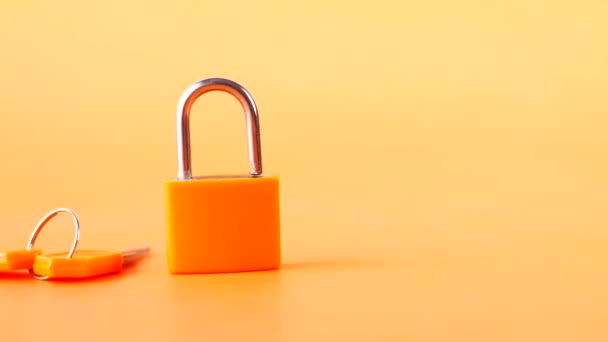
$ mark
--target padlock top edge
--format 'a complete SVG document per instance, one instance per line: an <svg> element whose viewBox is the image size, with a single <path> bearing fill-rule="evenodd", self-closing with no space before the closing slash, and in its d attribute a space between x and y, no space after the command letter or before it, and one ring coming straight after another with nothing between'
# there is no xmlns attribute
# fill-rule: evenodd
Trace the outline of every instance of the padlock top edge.
<svg viewBox="0 0 608 342"><path fill-rule="evenodd" d="M266 174L254 176L247 174L243 174L239 175L218 175L198 176L187 179L174 178L169 180L169 182L182 181L191 181L212 180L216 180L220 181L222 180L245 179L254 179L258 178L262 179L271 178L278 178L278 175L272 174Z"/></svg>

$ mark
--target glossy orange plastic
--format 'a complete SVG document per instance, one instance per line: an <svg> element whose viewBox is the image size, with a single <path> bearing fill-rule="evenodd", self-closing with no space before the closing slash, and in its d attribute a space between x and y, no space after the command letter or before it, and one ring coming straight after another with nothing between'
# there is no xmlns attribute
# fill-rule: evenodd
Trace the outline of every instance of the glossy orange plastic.
<svg viewBox="0 0 608 342"><path fill-rule="evenodd" d="M246 176L197 178L188 180L171 180L166 183L167 199L167 251L169 271L173 273L214 273L252 271L275 269L279 267L281 258L280 239L279 178L272 176L252 177Z"/></svg>
<svg viewBox="0 0 608 342"><path fill-rule="evenodd" d="M114 252L94 250L84 250L82 251L76 251L70 259L66 258L68 252L45 255L36 255L33 266L33 270L35 274L42 277L57 278L85 278L120 272L122 270L124 257L121 252Z"/></svg>
<svg viewBox="0 0 608 342"><path fill-rule="evenodd" d="M11 251L0 253L0 272L4 271L25 270L30 269L34 263L36 256L42 252L39 250L19 250L17 251Z"/></svg>

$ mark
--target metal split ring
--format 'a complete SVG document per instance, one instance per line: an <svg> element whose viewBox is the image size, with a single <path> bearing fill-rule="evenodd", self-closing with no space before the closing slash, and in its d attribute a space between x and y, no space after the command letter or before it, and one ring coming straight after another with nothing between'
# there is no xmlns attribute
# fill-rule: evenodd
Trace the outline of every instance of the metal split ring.
<svg viewBox="0 0 608 342"><path fill-rule="evenodd" d="M61 212L65 212L70 214L74 220L75 228L75 234L73 243L71 248L66 258L71 259L77 247L79 239L80 231L80 226L79 221L76 215L73 210L65 208L59 208L50 212L42 218L32 233L29 240L27 248L28 251L33 249L36 240L39 234L46 224L54 217ZM46 280L50 277L46 276L39 276L34 273L33 269L29 269L29 272L32 277L39 280Z"/></svg>

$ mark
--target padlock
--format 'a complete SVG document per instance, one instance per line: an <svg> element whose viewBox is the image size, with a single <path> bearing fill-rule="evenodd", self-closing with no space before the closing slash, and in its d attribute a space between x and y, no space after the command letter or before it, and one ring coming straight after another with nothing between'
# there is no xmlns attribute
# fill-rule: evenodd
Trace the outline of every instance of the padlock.
<svg viewBox="0 0 608 342"><path fill-rule="evenodd" d="M221 78L210 78L196 83L189 87L180 98L177 110L177 137L178 177L166 182L167 258L169 271L174 274L197 273L221 273L269 270L279 268L281 261L279 192L279 177L263 174L258 110L252 96L245 88L233 81ZM248 150L251 167L248 175L192 177L189 119L192 105L202 95L211 91L222 91L233 95L241 104L245 114L248 137Z"/></svg>

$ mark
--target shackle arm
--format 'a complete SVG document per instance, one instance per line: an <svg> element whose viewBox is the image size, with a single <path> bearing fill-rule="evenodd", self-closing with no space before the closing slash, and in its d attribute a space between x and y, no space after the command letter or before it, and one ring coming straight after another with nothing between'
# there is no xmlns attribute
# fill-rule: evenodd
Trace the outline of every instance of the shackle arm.
<svg viewBox="0 0 608 342"><path fill-rule="evenodd" d="M258 176L263 173L261 151L259 120L257 108L254 100L250 93L243 87L235 82L227 79L219 78L210 78L198 82L187 88L180 98L177 109L177 143L178 165L178 179L192 179L191 155L190 132L190 115L191 109L196 100L202 95L208 92L215 91L221 91L232 94L240 103L245 113L248 146L249 162L251 165L249 172L251 176Z"/></svg>

